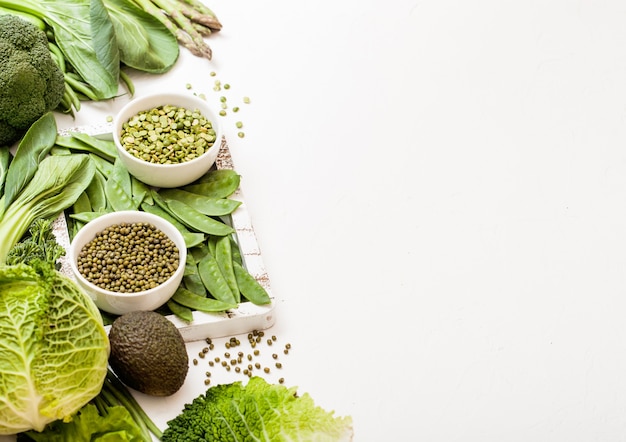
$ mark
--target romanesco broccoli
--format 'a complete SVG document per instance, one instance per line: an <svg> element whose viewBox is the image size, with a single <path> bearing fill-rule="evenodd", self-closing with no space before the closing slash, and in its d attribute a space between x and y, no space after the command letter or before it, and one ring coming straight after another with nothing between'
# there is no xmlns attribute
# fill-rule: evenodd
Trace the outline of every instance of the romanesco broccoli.
<svg viewBox="0 0 626 442"><path fill-rule="evenodd" d="M58 106L64 94L65 88L64 75L56 63L51 57L45 32L26 20L11 14L0 15L0 79L0 146L7 146L18 140L32 124L46 112L53 110Z"/></svg>

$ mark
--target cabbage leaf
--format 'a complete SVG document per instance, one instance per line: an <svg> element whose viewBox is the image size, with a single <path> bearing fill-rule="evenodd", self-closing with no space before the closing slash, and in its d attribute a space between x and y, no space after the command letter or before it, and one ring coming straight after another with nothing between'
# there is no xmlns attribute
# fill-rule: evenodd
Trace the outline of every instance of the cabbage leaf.
<svg viewBox="0 0 626 442"><path fill-rule="evenodd" d="M351 417L335 417L333 412L329 412L315 405L310 395L297 396L296 388L267 383L263 378L256 376L249 379L246 385L239 382L214 386L185 406L183 411L176 417L168 422L168 426L163 433L162 442L247 441L272 442L323 441L327 442L348 441L352 440L353 433Z"/></svg>
<svg viewBox="0 0 626 442"><path fill-rule="evenodd" d="M69 421L74 414L100 392L107 372L109 344L100 313L91 299L70 279L54 269L49 263L36 262L31 265L0 266L0 434L13 434L29 430L42 431L47 424L56 420Z"/></svg>

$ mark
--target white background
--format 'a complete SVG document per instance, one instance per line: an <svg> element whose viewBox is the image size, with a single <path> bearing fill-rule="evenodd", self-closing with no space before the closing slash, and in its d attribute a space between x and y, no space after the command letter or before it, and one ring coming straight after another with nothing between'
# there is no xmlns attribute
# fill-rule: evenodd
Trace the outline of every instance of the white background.
<svg viewBox="0 0 626 442"><path fill-rule="evenodd" d="M303 1L212 0L209 4L223 23L223 30L208 40L214 50L214 61L200 60L183 51L175 70L161 76L135 75L137 96L156 90L186 90L185 85L219 103L213 88L215 78L230 84L229 105L249 96L252 103L222 122L277 300L276 324L270 332L293 347L281 370L286 384L311 395L318 405L354 419L355 441L621 441L626 439L626 343L625 339L626 185L626 3L608 0L483 0ZM203 370L193 366L184 390L165 400L141 399L161 426L180 411L182 404L204 391ZM85 105L75 119L59 118L60 127L101 123L128 99L122 96L112 102ZM235 120L244 122L245 139L236 137ZM215 369L214 384L232 379ZM189 346L192 357L201 344Z"/></svg>

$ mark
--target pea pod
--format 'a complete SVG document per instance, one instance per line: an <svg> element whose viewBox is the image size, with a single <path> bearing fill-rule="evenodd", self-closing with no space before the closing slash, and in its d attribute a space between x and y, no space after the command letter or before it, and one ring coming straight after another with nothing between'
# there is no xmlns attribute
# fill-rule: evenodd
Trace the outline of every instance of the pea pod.
<svg viewBox="0 0 626 442"><path fill-rule="evenodd" d="M236 304L230 302L226 302L197 295L184 288L179 287L174 294L171 299L183 306L200 311L207 312L222 312L236 307Z"/></svg>
<svg viewBox="0 0 626 442"><path fill-rule="evenodd" d="M257 305L263 305L268 304L272 301L268 293L254 277L244 268L238 262L233 262L234 271L241 294L249 301Z"/></svg>
<svg viewBox="0 0 626 442"><path fill-rule="evenodd" d="M230 288L237 303L240 301L240 292L235 275L233 265L233 259L230 240L229 236L224 236L222 237L217 237L215 245L215 259L227 284Z"/></svg>
<svg viewBox="0 0 626 442"><path fill-rule="evenodd" d="M114 211L135 210L136 208L135 204L130 195L125 191L120 182L115 179L110 177L106 182L105 187L105 193L108 201Z"/></svg>
<svg viewBox="0 0 626 442"><path fill-rule="evenodd" d="M187 260L185 266L185 270L183 278L183 284L185 288L194 293L202 296L206 296L206 289L200 277L198 270L197 264L194 258L191 254L187 254Z"/></svg>
<svg viewBox="0 0 626 442"><path fill-rule="evenodd" d="M100 171L96 170L94 177L89 185L85 191L89 198L91 205L91 210L98 211L105 210L107 205L106 194L105 190L106 180Z"/></svg>
<svg viewBox="0 0 626 442"><path fill-rule="evenodd" d="M135 204L138 209L141 204L150 194L150 190L148 186L144 183L133 176L130 176L131 182L131 197Z"/></svg>
<svg viewBox="0 0 626 442"><path fill-rule="evenodd" d="M114 162L117 156L116 148L112 141L102 140L98 139L87 134L77 132L66 136L57 136L55 143L60 146L65 147L71 150L86 153L92 153L104 159L109 162Z"/></svg>
<svg viewBox="0 0 626 442"><path fill-rule="evenodd" d="M149 204L145 202L140 206L143 211L159 216L170 222L181 232L187 248L191 248L203 242L205 237L203 233L189 231L186 226L181 223L175 218L158 206Z"/></svg>
<svg viewBox="0 0 626 442"><path fill-rule="evenodd" d="M239 246L239 245L233 235L229 236L231 243L231 250L233 258L233 262L234 261L242 265L243 265L243 260Z"/></svg>
<svg viewBox="0 0 626 442"><path fill-rule="evenodd" d="M95 163L96 169L100 172L106 177L111 176L113 169L113 164L105 160L99 156L94 154L89 154L90 159Z"/></svg>
<svg viewBox="0 0 626 442"><path fill-rule="evenodd" d="M187 307L182 305L170 298L166 304L172 313L181 319L189 323L193 321L193 313L191 309Z"/></svg>
<svg viewBox="0 0 626 442"><path fill-rule="evenodd" d="M176 188L171 188L167 189L162 189L159 193L167 203L172 200L178 200L192 207L199 212L209 216L222 216L230 214L242 204L241 201L225 198L213 198Z"/></svg>
<svg viewBox="0 0 626 442"><path fill-rule="evenodd" d="M198 263L198 270L202 281L208 291L215 299L228 304L236 304L236 300L227 282L224 277L216 260L212 255L208 254Z"/></svg>
<svg viewBox="0 0 626 442"><path fill-rule="evenodd" d="M92 211L92 207L88 196L86 192L82 192L78 197L72 206L73 211L76 212L88 212Z"/></svg>
<svg viewBox="0 0 626 442"><path fill-rule="evenodd" d="M106 212L86 211L84 212L78 212L72 213L68 216L72 219L78 221L82 223L87 223L97 218L105 213Z"/></svg>
<svg viewBox="0 0 626 442"><path fill-rule="evenodd" d="M110 175L106 177L109 181L112 179L118 182L124 192L130 197L132 197L132 179L130 174L126 168L122 163L121 160L116 160L113 165Z"/></svg>
<svg viewBox="0 0 626 442"><path fill-rule="evenodd" d="M188 258L190 254L192 258L196 263L197 263L201 261L207 254L211 253L206 244L204 242L194 247L189 249Z"/></svg>
<svg viewBox="0 0 626 442"><path fill-rule="evenodd" d="M172 200L166 203L174 216L181 222L190 228L207 234L221 236L229 235L234 232L234 229L226 224L201 213L184 203L177 200Z"/></svg>
<svg viewBox="0 0 626 442"><path fill-rule="evenodd" d="M212 170L199 179L198 182L185 186L182 189L186 191L212 198L227 198L235 192L239 186L240 182L240 175L230 169L222 169L218 170Z"/></svg>

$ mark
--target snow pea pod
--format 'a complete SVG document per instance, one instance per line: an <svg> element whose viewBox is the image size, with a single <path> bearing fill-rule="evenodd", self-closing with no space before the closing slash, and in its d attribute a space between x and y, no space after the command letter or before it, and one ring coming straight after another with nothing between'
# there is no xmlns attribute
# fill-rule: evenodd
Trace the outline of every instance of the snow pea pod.
<svg viewBox="0 0 626 442"><path fill-rule="evenodd" d="M202 233L189 231L186 226L181 223L180 222L158 206L149 204L145 202L140 206L143 211L159 216L170 222L181 232L187 248L191 248L196 246L204 241L205 235Z"/></svg>
<svg viewBox="0 0 626 442"><path fill-rule="evenodd" d="M226 198L234 193L240 185L240 175L230 169L222 169L220 170L214 170L210 171L198 180L198 182L185 186L182 189L186 191L212 198Z"/></svg>
<svg viewBox="0 0 626 442"><path fill-rule="evenodd" d="M77 132L64 136L57 136L55 143L60 146L65 147L71 150L86 153L91 153L96 155L111 163L114 162L117 156L115 145L112 141L104 140L99 139L84 133Z"/></svg>
<svg viewBox="0 0 626 442"><path fill-rule="evenodd" d="M240 292L235 275L233 264L233 257L231 248L230 237L228 236L221 237L216 237L215 246L215 259L227 284L231 290L236 301L236 302L240 302Z"/></svg>
<svg viewBox="0 0 626 442"><path fill-rule="evenodd" d="M99 170L96 170L94 177L92 181L87 188L85 192L89 198L91 205L91 210L96 211L106 210L107 205L106 194L105 190L106 180L105 178Z"/></svg>
<svg viewBox="0 0 626 442"><path fill-rule="evenodd" d="M209 216L222 216L230 214L242 204L241 201L225 198L213 198L176 188L171 188L167 189L162 189L159 193L166 202L173 200L178 200L194 208L199 212Z"/></svg>
<svg viewBox="0 0 626 442"><path fill-rule="evenodd" d="M141 204L150 194L150 190L148 186L144 183L133 176L130 176L131 180L131 199L135 202L136 208L139 208Z"/></svg>
<svg viewBox="0 0 626 442"><path fill-rule="evenodd" d="M236 307L236 304L206 297L199 296L181 287L179 287L174 294L171 299L176 302L186 307L200 311L207 312L219 312L228 310Z"/></svg>
<svg viewBox="0 0 626 442"><path fill-rule="evenodd" d="M222 222L216 220L199 212L190 206L178 200L172 200L166 203L172 214L181 222L190 228L207 234L221 236L229 235L234 232L233 228Z"/></svg>
<svg viewBox="0 0 626 442"><path fill-rule="evenodd" d="M198 270L202 281L208 291L215 299L227 304L236 305L236 300L228 284L225 279L215 258L212 255L208 254L198 263Z"/></svg>
<svg viewBox="0 0 626 442"><path fill-rule="evenodd" d="M84 212L89 212L93 211L89 198L86 192L82 192L78 197L72 206L73 211L77 213Z"/></svg>
<svg viewBox="0 0 626 442"><path fill-rule="evenodd" d="M114 211L135 210L136 208L135 204L130 195L126 193L120 182L115 179L110 177L106 182L105 187L105 191L107 199Z"/></svg>
<svg viewBox="0 0 626 442"><path fill-rule="evenodd" d="M190 254L193 260L194 258L195 263L197 263L201 261L206 255L210 253L206 243L203 242L194 247L189 249L188 258L189 260L189 256Z"/></svg>
<svg viewBox="0 0 626 442"><path fill-rule="evenodd" d="M188 252L187 259L185 265L185 269L183 277L183 284L185 288L194 293L202 296L206 296L206 289L201 279L198 271L197 262L192 254Z"/></svg>
<svg viewBox="0 0 626 442"><path fill-rule="evenodd" d="M196 270L187 274L183 278L183 284L185 288L194 293L201 296L206 296L207 294L206 289L200 278L198 271L197 273L197 268L194 264L193 268Z"/></svg>
<svg viewBox="0 0 626 442"><path fill-rule="evenodd" d="M242 295L249 301L257 305L262 305L269 304L271 300L268 293L254 277L244 268L238 262L233 262L233 266L238 285Z"/></svg>
<svg viewBox="0 0 626 442"><path fill-rule="evenodd" d="M78 221L82 223L87 223L93 220L106 213L107 212L102 212L89 211L85 212L78 212L72 213L68 216L72 219Z"/></svg>
<svg viewBox="0 0 626 442"><path fill-rule="evenodd" d="M182 305L170 298L166 304L172 313L181 319L189 323L193 321L193 314L191 309Z"/></svg>
<svg viewBox="0 0 626 442"><path fill-rule="evenodd" d="M113 164L105 160L99 156L94 154L89 154L90 159L95 163L96 169L106 177L111 176L113 169Z"/></svg>

